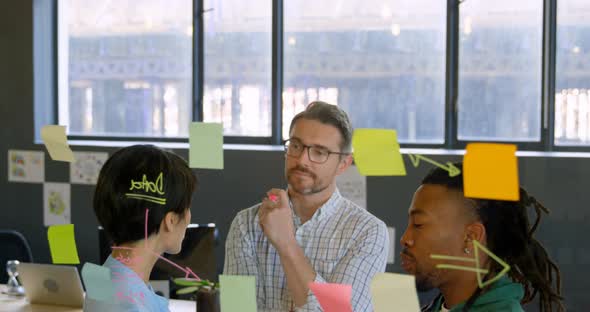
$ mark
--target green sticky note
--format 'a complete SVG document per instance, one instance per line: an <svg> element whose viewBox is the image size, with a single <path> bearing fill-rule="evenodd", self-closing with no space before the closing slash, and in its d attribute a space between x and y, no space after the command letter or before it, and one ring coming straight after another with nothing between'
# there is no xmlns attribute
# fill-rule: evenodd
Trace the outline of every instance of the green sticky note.
<svg viewBox="0 0 590 312"><path fill-rule="evenodd" d="M41 128L41 137L50 155L53 160L59 161L74 162L74 155L67 142L66 127L57 125L47 125Z"/></svg>
<svg viewBox="0 0 590 312"><path fill-rule="evenodd" d="M80 264L74 234L74 224L66 224L64 225L54 225L49 227L47 233L52 260L54 264Z"/></svg>
<svg viewBox="0 0 590 312"><path fill-rule="evenodd" d="M220 283L220 299L221 311L226 312L257 312L255 284L255 276L219 275Z"/></svg>
<svg viewBox="0 0 590 312"><path fill-rule="evenodd" d="M406 171L405 166L400 151L400 147L397 138L397 134L395 130L385 129L356 129L353 134L352 144L354 150L353 157L360 173L365 176L406 176Z"/></svg>
<svg viewBox="0 0 590 312"><path fill-rule="evenodd" d="M223 131L222 124L218 123L210 123L194 122L190 124L189 135L189 143L190 147L189 154L189 164L191 168L214 169L223 169L224 164L223 155Z"/></svg>
<svg viewBox="0 0 590 312"><path fill-rule="evenodd" d="M86 291L86 296L98 301L112 301L115 297L115 287L112 281L110 268L109 268L86 262L83 267L81 273L84 283Z"/></svg>

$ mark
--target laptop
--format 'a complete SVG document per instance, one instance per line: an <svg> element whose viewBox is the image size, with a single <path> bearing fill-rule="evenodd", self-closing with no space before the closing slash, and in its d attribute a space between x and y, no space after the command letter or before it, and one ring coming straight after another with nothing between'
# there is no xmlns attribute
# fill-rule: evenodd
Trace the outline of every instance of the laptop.
<svg viewBox="0 0 590 312"><path fill-rule="evenodd" d="M19 278L25 290L25 294L28 300L32 304L44 304L69 306L82 309L84 301L84 292L76 266L27 263L19 263L18 268Z"/></svg>

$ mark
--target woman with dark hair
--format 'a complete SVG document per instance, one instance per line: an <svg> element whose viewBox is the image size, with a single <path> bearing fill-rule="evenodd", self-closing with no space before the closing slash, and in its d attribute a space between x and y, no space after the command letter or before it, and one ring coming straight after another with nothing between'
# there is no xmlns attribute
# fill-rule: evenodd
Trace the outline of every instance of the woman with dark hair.
<svg viewBox="0 0 590 312"><path fill-rule="evenodd" d="M531 302L537 295L541 312L564 311L559 268L549 257L544 247L533 235L539 224L542 213L548 213L547 209L521 188L519 201L508 201L465 198L463 192L463 175L450 177L447 171L437 168L427 175L414 195L409 211L408 226L401 239L403 249L401 253L403 269L416 276L416 286L420 292L436 288L440 290L440 294L423 311L437 312L442 311L523 311L521 305ZM436 267L437 265L448 264L466 267L475 267L475 262L460 261L460 258L473 258L478 254L481 272ZM475 253L475 248L479 243L511 267L506 275L500 276L503 266L484 252ZM531 208L537 214L531 227L528 215ZM430 255L454 256L456 260L442 259ZM462 164L455 165L462 170ZM479 282L476 274L481 274Z"/></svg>
<svg viewBox="0 0 590 312"><path fill-rule="evenodd" d="M111 301L98 301L86 297L84 311L168 311L168 303L166 299L155 294L149 283L149 277L153 267L161 254L166 253L174 254L180 252L182 241L191 218L190 211L192 196L197 184L197 180L184 159L172 153L151 145L137 145L124 148L114 153L104 165L100 172L93 200L93 207L99 223L113 243L112 252L103 265L110 269L115 296Z"/></svg>

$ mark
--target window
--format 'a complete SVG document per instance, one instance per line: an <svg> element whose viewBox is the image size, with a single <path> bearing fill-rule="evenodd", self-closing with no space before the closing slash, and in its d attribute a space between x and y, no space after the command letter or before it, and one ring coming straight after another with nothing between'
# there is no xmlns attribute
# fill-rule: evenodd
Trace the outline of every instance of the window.
<svg viewBox="0 0 590 312"><path fill-rule="evenodd" d="M590 38L590 3L585 0L518 1L436 0L315 1L309 0L132 0L110 1L72 0L37 0L35 15L35 126L53 122L55 106L59 123L68 125L69 135L77 139L116 139L186 141L190 121L222 122L227 143L280 144L287 138L291 119L311 102L318 100L338 105L347 112L355 128L367 127L397 129L399 141L405 146L462 148L469 141L517 142L519 149L577 150L590 148ZM57 25L57 41L48 25ZM55 96L59 103L48 104Z"/></svg>
<svg viewBox="0 0 590 312"><path fill-rule="evenodd" d="M187 136L189 123L192 119L192 0L143 0L139 6L136 0L103 1L87 0L58 1L59 79L59 123L68 125L69 135L160 137L170 137Z"/></svg>
<svg viewBox="0 0 590 312"><path fill-rule="evenodd" d="M205 9L213 9L204 13L204 79L203 120L207 122L223 122L225 135L238 136L271 137L271 77L272 27L272 1L254 0L245 1L237 0L205 0Z"/></svg>
<svg viewBox="0 0 590 312"><path fill-rule="evenodd" d="M458 124L458 140L505 141L541 141L541 107L543 1L531 0L522 1L500 0L498 1L464 1L460 6L459 57Z"/></svg>
<svg viewBox="0 0 590 312"><path fill-rule="evenodd" d="M555 100L555 145L590 145L590 39L588 35L590 31L590 3L586 0L562 0L558 1L557 14L556 89Z"/></svg>
<svg viewBox="0 0 590 312"><path fill-rule="evenodd" d="M301 0L284 1L284 79L283 102L283 138L287 137L290 120L311 101L320 100L341 106L349 115L354 127L396 128L400 142L423 143L444 143L445 104L446 2L438 0L401 1L372 1L370 5L361 0L347 1L327 0L323 1Z"/></svg>

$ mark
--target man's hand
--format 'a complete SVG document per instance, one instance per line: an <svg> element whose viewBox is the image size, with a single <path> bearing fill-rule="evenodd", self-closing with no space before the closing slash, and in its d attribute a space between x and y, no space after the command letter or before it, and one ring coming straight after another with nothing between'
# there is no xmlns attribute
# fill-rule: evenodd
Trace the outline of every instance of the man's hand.
<svg viewBox="0 0 590 312"><path fill-rule="evenodd" d="M265 235L273 246L279 251L287 249L291 244L296 243L292 212L289 206L289 202L286 191L281 189L271 189L267 194L268 197L263 199L262 203L259 209L259 223Z"/></svg>
<svg viewBox="0 0 590 312"><path fill-rule="evenodd" d="M273 189L268 192L259 209L259 222L266 237L278 252L285 275L289 292L296 306L300 307L306 304L309 292L308 285L315 280L317 275L306 256L303 250L298 244L296 239L292 213L286 191L279 189ZM319 307L313 306L312 310L319 310Z"/></svg>

